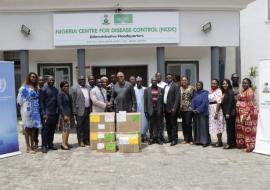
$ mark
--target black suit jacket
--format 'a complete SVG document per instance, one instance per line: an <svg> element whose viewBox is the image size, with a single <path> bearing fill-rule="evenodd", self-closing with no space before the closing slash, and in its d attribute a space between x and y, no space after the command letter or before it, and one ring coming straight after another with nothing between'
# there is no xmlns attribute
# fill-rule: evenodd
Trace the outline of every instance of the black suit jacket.
<svg viewBox="0 0 270 190"><path fill-rule="evenodd" d="M67 116L71 116L73 112L72 111L72 100L70 95L69 94L65 94L65 93L61 91L61 93L60 91L58 95L58 99L57 103L58 101L59 114L63 115L62 116L66 115Z"/></svg>
<svg viewBox="0 0 270 190"><path fill-rule="evenodd" d="M233 90L229 89L227 93L224 94L224 96L221 106L222 106L222 110L224 115L228 114L233 116L236 115L236 110L235 110L236 108L235 95Z"/></svg>
<svg viewBox="0 0 270 190"><path fill-rule="evenodd" d="M153 104L152 100L151 87L149 87L144 90L144 110L146 114L147 112L149 116L152 116L153 112ZM161 116L163 112L163 97L164 91L159 86L158 88L158 92L157 109L157 115L160 115Z"/></svg>
<svg viewBox="0 0 270 190"><path fill-rule="evenodd" d="M179 108L180 104L180 89L178 85L174 82L172 82L171 86L168 92L167 99L167 103L165 107L165 112L171 112L172 110L173 109L174 109L176 113L177 112ZM165 89L167 85L164 88L164 92L165 94Z"/></svg>

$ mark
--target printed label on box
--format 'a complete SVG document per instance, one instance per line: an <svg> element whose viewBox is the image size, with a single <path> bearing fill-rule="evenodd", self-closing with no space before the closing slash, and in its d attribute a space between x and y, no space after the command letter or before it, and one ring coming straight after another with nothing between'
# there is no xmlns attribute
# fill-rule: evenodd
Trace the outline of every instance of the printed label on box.
<svg viewBox="0 0 270 190"><path fill-rule="evenodd" d="M116 150L116 146L115 143L105 143L105 150L111 151L115 151Z"/></svg>
<svg viewBox="0 0 270 190"><path fill-rule="evenodd" d="M114 115L105 115L105 122L114 122Z"/></svg>
<svg viewBox="0 0 270 190"><path fill-rule="evenodd" d="M90 140L97 140L97 133L90 133Z"/></svg>
<svg viewBox="0 0 270 190"><path fill-rule="evenodd" d="M95 123L99 123L100 121L100 116L98 115L90 115L90 122Z"/></svg>
<svg viewBox="0 0 270 190"><path fill-rule="evenodd" d="M140 120L140 115L132 115L132 117L131 118L133 122L138 123Z"/></svg>
<svg viewBox="0 0 270 190"><path fill-rule="evenodd" d="M129 137L119 137L119 144L126 145L124 144L129 144Z"/></svg>
<svg viewBox="0 0 270 190"><path fill-rule="evenodd" d="M97 143L97 149L99 150L104 149L104 143Z"/></svg>
<svg viewBox="0 0 270 190"><path fill-rule="evenodd" d="M105 128L105 124L98 124L98 129L100 130L104 130Z"/></svg>
<svg viewBox="0 0 270 190"><path fill-rule="evenodd" d="M97 136L98 139L104 139L104 133L98 133Z"/></svg>
<svg viewBox="0 0 270 190"><path fill-rule="evenodd" d="M117 114L117 122L126 122L127 118L126 120L126 114L122 113L118 113L120 114Z"/></svg>
<svg viewBox="0 0 270 190"><path fill-rule="evenodd" d="M104 138L106 141L115 141L114 136L114 134L112 133L105 133Z"/></svg>
<svg viewBox="0 0 270 190"><path fill-rule="evenodd" d="M131 145L138 144L139 144L139 140L138 136L132 136L134 137L130 137L128 141L128 144L133 144Z"/></svg>

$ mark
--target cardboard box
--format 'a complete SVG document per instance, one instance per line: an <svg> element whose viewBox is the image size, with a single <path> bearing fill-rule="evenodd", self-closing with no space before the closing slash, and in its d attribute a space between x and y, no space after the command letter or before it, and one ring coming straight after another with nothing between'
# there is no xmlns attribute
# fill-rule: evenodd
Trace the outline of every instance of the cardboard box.
<svg viewBox="0 0 270 190"><path fill-rule="evenodd" d="M116 146L116 142L105 142L102 140L98 140L97 145L97 152L108 153L113 153L117 151Z"/></svg>
<svg viewBox="0 0 270 190"><path fill-rule="evenodd" d="M115 132L115 113L113 112L105 112L103 113L92 113L89 115L90 125L90 131L93 132Z"/></svg>
<svg viewBox="0 0 270 190"><path fill-rule="evenodd" d="M118 133L122 133L139 132L141 131L141 114L139 113L117 113L116 118L116 130Z"/></svg>
<svg viewBox="0 0 270 190"><path fill-rule="evenodd" d="M118 142L119 150L121 153L135 153L140 152L141 142L140 138L140 134L136 133L132 134L132 133L129 134L125 133L121 133L123 134L118 134L117 138Z"/></svg>
<svg viewBox="0 0 270 190"><path fill-rule="evenodd" d="M94 141L90 141L90 146L91 150L97 150L97 142L99 141L96 140Z"/></svg>
<svg viewBox="0 0 270 190"><path fill-rule="evenodd" d="M115 132L90 132L90 137L91 149L93 150L97 150L97 143L102 142L115 142L116 140L116 136Z"/></svg>

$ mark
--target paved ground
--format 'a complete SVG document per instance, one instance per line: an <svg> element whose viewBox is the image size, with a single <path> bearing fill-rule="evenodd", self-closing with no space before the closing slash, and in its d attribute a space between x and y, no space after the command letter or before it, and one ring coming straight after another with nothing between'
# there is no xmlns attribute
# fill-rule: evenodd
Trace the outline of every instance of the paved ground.
<svg viewBox="0 0 270 190"><path fill-rule="evenodd" d="M99 189L130 189L164 189L187 190L191 189L200 190L217 190L228 189L233 190L237 189L242 190L256 189L257 190L270 190L270 156L247 153L236 149L230 150L224 150L220 148L214 148L210 147L204 148L194 145L178 145L172 148L167 144L162 146L158 145L146 146L141 153L128 154L114 153L97 153L88 147L83 148L75 146L72 150L68 151L59 150L57 151L52 151L47 154L38 153L34 155L25 153L24 137L20 134L19 136L22 154L18 156L7 158L0 160L0 189L14 189L18 190L23 189L46 189L50 190L59 189ZM76 134L71 134L70 142L76 143ZM59 133L55 137L57 143L61 143L61 137Z"/></svg>

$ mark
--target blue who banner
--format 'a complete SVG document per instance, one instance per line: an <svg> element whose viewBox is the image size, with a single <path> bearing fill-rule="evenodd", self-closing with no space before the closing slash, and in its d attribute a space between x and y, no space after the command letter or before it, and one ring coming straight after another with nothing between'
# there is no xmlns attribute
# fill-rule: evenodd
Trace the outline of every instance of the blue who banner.
<svg viewBox="0 0 270 190"><path fill-rule="evenodd" d="M15 88L14 71L14 63L12 62L0 61L0 159L8 156L12 156L21 153L19 152L18 133L17 125L16 104Z"/></svg>

